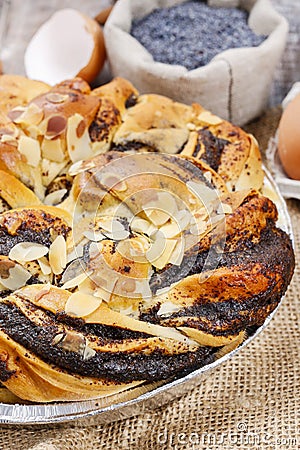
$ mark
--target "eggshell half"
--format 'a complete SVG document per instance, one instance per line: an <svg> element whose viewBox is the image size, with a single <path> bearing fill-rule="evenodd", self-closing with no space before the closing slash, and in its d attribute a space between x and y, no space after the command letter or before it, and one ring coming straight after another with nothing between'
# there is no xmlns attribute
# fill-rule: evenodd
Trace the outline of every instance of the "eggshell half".
<svg viewBox="0 0 300 450"><path fill-rule="evenodd" d="M290 102L284 111L281 118L278 131L278 151L280 160L287 175L291 178L296 180L300 180L300 93Z"/></svg>
<svg viewBox="0 0 300 450"><path fill-rule="evenodd" d="M41 26L31 40L26 50L24 60L26 73L29 78L37 79L53 85L67 79L79 76L83 78L88 82L93 81L104 65L106 55L103 34L102 30L96 21L73 9L62 9L57 12L46 22Z"/></svg>

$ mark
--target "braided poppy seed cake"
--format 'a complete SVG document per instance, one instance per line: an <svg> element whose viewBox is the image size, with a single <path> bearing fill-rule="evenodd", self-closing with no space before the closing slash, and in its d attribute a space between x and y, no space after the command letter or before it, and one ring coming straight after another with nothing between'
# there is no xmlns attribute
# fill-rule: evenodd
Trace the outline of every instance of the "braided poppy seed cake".
<svg viewBox="0 0 300 450"><path fill-rule="evenodd" d="M158 95L140 95L128 81L120 78L93 90L81 79L68 80L53 87L20 77L1 76L0 89L4 99L0 106L0 382L13 394L25 400L40 402L80 400L110 395L150 382L177 378L209 363L239 345L251 331L261 325L278 304L289 284L294 270L294 253L288 235L276 226L278 214L274 203L260 193L264 178L258 146L253 136L212 114L197 104L187 106Z"/></svg>

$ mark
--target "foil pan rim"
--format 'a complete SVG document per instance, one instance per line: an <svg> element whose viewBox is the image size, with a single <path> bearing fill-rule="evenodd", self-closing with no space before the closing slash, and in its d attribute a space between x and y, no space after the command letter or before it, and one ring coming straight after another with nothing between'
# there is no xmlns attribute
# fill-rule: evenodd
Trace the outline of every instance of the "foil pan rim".
<svg viewBox="0 0 300 450"><path fill-rule="evenodd" d="M217 367L230 359L244 348L266 328L276 313L284 299L284 296L274 311L270 314L262 325L238 347L222 357L211 363L190 373L183 377L163 384L134 398L102 407L97 405L101 400L93 400L59 403L20 405L22 404L8 404L0 403L0 425L29 425L58 424L66 422L88 419L95 417L100 420L96 423L105 423L114 421L137 415L146 409L153 409L161 404L166 404L199 384L206 375ZM286 204L275 181L268 170L264 166L265 176L265 180L268 184L267 188L269 188L276 197L272 199L276 204L282 223L279 224L290 236L294 242L291 221ZM156 402L152 402L159 398L160 404Z"/></svg>

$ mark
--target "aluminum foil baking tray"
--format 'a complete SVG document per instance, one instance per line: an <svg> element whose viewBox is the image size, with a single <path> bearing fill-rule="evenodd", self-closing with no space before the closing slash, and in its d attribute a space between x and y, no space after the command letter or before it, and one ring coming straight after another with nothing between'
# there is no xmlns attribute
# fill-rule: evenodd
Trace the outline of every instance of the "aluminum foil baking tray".
<svg viewBox="0 0 300 450"><path fill-rule="evenodd" d="M27 425L51 423L56 424L71 421L79 421L83 424L106 423L124 419L160 407L181 396L200 384L213 370L217 370L220 365L234 356L253 340L261 331L265 329L276 313L277 307L261 326L236 349L215 361L181 378L171 382L165 382L155 385L141 387L119 394L114 395L103 399L75 402L40 404L10 404L0 403L0 424L12 425L17 424ZM293 240L292 228L290 219L285 202L274 180L265 168L265 178L263 190L263 194L269 197L276 203L279 214L278 226L285 230Z"/></svg>

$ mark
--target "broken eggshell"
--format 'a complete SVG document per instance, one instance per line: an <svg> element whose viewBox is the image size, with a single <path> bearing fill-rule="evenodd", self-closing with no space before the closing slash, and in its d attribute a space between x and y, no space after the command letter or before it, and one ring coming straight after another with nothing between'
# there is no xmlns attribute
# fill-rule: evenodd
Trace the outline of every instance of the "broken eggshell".
<svg viewBox="0 0 300 450"><path fill-rule="evenodd" d="M103 33L101 28L96 21L73 9L62 9L51 16L38 30L32 38L26 50L24 60L26 73L29 78L36 79L46 82L51 85L61 82L63 80L73 78L77 76L81 77L88 82L92 82L96 77L102 68L104 64L106 56Z"/></svg>

